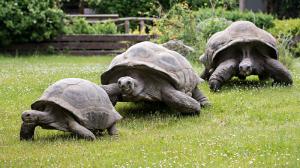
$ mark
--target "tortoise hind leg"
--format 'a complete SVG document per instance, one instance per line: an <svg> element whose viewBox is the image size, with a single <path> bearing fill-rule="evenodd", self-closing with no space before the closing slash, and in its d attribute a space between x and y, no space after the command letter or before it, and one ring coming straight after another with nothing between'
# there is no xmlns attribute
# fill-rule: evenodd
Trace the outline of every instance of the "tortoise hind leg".
<svg viewBox="0 0 300 168"><path fill-rule="evenodd" d="M111 136L117 136L118 135L118 131L116 125L116 124L115 122L112 126L107 129L108 130L108 134Z"/></svg>
<svg viewBox="0 0 300 168"><path fill-rule="evenodd" d="M214 91L218 91L223 83L231 78L237 70L238 66L238 61L234 59L230 59L220 63L220 64L215 70L212 74L209 80L210 89Z"/></svg>
<svg viewBox="0 0 300 168"><path fill-rule="evenodd" d="M168 87L162 90L162 101L172 108L182 112L183 113L199 113L200 111L200 103L191 97L182 92L176 90L176 89L169 87Z"/></svg>
<svg viewBox="0 0 300 168"><path fill-rule="evenodd" d="M277 60L270 58L266 60L265 69L270 76L270 77L274 79L274 83L284 84L287 85L291 85L293 82L292 77L290 73L286 67Z"/></svg>
<svg viewBox="0 0 300 168"><path fill-rule="evenodd" d="M69 121L69 128L71 132L85 139L90 140L95 140L96 138L95 136L91 131L84 127L74 120L71 119L71 121Z"/></svg>
<svg viewBox="0 0 300 168"><path fill-rule="evenodd" d="M192 97L199 102L202 107L210 106L210 103L207 97L205 96L204 95L196 86L192 92Z"/></svg>

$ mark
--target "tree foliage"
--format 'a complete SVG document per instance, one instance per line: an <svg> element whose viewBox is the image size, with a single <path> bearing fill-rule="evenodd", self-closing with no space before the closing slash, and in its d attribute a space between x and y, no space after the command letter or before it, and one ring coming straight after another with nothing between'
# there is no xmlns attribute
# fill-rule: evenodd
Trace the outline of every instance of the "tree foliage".
<svg viewBox="0 0 300 168"><path fill-rule="evenodd" d="M49 39L57 35L62 32L64 23L63 22L64 15L62 11L56 7L56 0L9 0L11 1L0 0L0 44L4 45L13 42L17 42L40 41Z"/></svg>

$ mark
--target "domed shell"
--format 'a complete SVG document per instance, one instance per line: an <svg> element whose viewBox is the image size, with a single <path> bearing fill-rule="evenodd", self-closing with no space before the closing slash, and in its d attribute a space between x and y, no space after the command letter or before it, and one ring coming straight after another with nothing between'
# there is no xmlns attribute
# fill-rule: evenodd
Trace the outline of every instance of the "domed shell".
<svg viewBox="0 0 300 168"><path fill-rule="evenodd" d="M89 81L81 79L75 78L67 78L58 81L47 88L39 99L30 106L34 110L43 110L46 104L54 104L58 105L67 110L71 113L80 124L91 130L96 129L105 129L109 127L114 123L122 118L120 114L115 110L106 92L102 88L95 84Z"/></svg>
<svg viewBox="0 0 300 168"><path fill-rule="evenodd" d="M108 70L101 75L101 84L108 84L116 82L120 77L130 75L130 72L134 70L143 70L147 72L155 74L158 78L160 77L166 79L172 83L176 89L185 92L189 92L194 89L196 85L202 81L194 71L192 67L188 61L183 56L176 52L154 43L150 42L142 42L132 46L125 52L115 57L108 68Z"/></svg>
<svg viewBox="0 0 300 168"><path fill-rule="evenodd" d="M205 53L200 57L200 61L207 67L209 67L213 62L218 53L231 46L237 43L241 43L246 42L244 43L258 42L272 50L273 55L272 53L270 56L275 59L278 59L278 52L276 48L276 39L269 33L264 30L257 27L252 22L246 21L236 21L224 30L216 33L208 40Z"/></svg>

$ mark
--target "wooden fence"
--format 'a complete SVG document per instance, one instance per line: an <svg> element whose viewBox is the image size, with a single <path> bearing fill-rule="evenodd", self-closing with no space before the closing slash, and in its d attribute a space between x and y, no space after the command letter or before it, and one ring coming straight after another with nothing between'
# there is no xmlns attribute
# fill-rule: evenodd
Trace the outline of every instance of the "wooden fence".
<svg viewBox="0 0 300 168"><path fill-rule="evenodd" d="M51 41L37 43L33 43L15 44L5 47L0 48L0 53L19 54L24 54L37 53L35 52L42 53L60 53L76 55L101 55L118 54L123 52L132 45L136 43L149 40L157 37L154 35L130 35L127 34L123 35L64 35L56 38Z"/></svg>

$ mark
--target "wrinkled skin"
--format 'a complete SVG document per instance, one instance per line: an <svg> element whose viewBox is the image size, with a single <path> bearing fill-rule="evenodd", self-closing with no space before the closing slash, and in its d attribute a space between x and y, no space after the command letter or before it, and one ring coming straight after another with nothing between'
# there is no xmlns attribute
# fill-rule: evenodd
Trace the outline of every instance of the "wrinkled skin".
<svg viewBox="0 0 300 168"><path fill-rule="evenodd" d="M258 75L260 80L265 80L269 78L272 78L276 84L291 85L293 82L292 77L289 71L277 60L272 58L270 55L273 54L269 48L265 46L260 43L238 43L220 52L215 58L219 58L214 61L215 62L211 69L205 69L200 77L209 81L209 85L211 90L216 91L220 90L223 83L235 76L242 80L246 79L247 76L254 75Z"/></svg>
<svg viewBox="0 0 300 168"><path fill-rule="evenodd" d="M142 101L161 101L173 108L182 113L200 113L200 105L203 106L209 105L209 101L196 86L193 91L191 96L183 92L176 90L170 83L170 82L163 79L158 78L156 76L138 71L140 72L132 72L130 76L124 76L119 78L117 82L106 85L101 86L108 94L113 104L119 101L135 101L133 102Z"/></svg>

